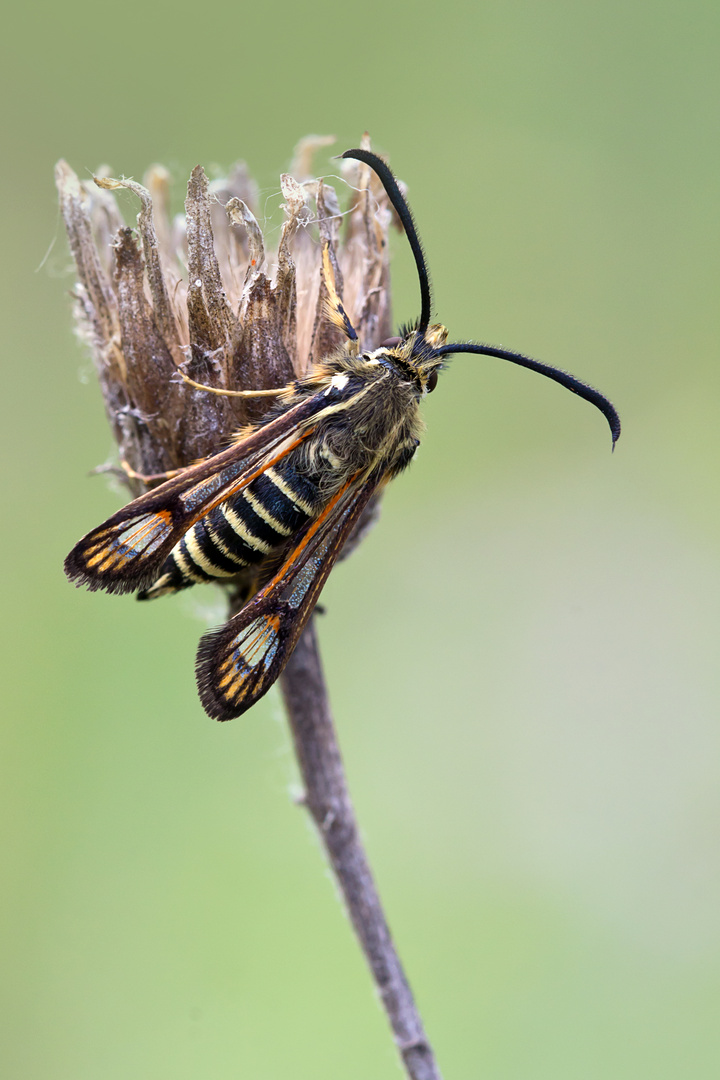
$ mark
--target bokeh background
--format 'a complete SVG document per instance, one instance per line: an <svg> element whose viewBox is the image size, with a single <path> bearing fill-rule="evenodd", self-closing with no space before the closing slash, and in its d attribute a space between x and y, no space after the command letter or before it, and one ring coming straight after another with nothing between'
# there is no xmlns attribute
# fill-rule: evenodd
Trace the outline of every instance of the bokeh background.
<svg viewBox="0 0 720 1080"><path fill-rule="evenodd" d="M186 176L198 161L213 171L243 156L254 171L277 229L280 175L301 135L334 133L340 152L367 130L407 184L433 273L437 313L453 334L522 349L595 383L616 401L626 428L614 456L603 417L554 384L495 360L458 356L427 405L428 434L413 469L388 491L380 526L328 583L321 629L326 666L353 793L391 923L447 1080L716 1078L720 1064L720 721L718 704L720 379L717 356L719 8L713 2L450 0L439 8L391 3L241 5L70 1L17 8L2 40L3 436L3 938L0 1072L13 1080L383 1079L399 1075L387 1028L305 814L292 801L297 778L276 690L243 719L222 727L207 720L196 699L192 666L198 635L221 611L210 594L139 608L133 600L74 591L61 574L64 552L119 504L105 479L85 475L112 452L90 360L71 334L69 257L55 202L51 166L62 155L85 177L101 164L136 178L155 160L172 168L179 204ZM415 315L418 291L408 250L398 237L394 265L397 320ZM327 153L317 171L338 172Z"/></svg>

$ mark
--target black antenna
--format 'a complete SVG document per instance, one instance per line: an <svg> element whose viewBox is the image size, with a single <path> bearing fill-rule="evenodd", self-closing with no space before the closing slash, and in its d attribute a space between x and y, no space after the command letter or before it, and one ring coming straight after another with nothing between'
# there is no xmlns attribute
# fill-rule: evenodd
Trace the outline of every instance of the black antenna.
<svg viewBox="0 0 720 1080"><path fill-rule="evenodd" d="M486 345L470 343L471 344L449 344L433 350L433 355L438 356L456 353L473 353L491 356L506 360L546 376L597 407L607 419L612 435L613 449L621 432L621 423L617 412L611 402L598 391L568 373L521 354Z"/></svg>
<svg viewBox="0 0 720 1080"><path fill-rule="evenodd" d="M344 159L355 159L369 165L377 175L401 221L415 259L419 277L421 297L421 313L417 328L419 335L423 337L430 321L431 313L431 289L423 251L410 209L400 190L398 183L388 165L372 152L361 149L349 149L340 156Z"/></svg>

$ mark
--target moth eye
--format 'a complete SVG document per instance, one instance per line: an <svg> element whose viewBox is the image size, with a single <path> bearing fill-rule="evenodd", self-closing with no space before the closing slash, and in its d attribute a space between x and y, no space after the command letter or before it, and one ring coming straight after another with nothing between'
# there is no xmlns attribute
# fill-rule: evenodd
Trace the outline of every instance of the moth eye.
<svg viewBox="0 0 720 1080"><path fill-rule="evenodd" d="M432 392L436 388L438 380L438 370L436 369L429 374L426 384L426 389L428 393Z"/></svg>
<svg viewBox="0 0 720 1080"><path fill-rule="evenodd" d="M397 336L386 339L382 342L379 347L391 349L395 348L401 344L403 340L402 338Z"/></svg>

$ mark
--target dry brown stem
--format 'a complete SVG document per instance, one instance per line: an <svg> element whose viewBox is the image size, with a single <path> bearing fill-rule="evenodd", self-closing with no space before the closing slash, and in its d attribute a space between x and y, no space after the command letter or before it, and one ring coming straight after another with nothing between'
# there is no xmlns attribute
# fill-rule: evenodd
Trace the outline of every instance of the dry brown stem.
<svg viewBox="0 0 720 1080"><path fill-rule="evenodd" d="M408 1077L412 1080L441 1080L441 1075L392 939L363 845L348 789L324 680L314 623L311 619L287 665L280 681L305 790L304 802L312 816L345 901L349 915L370 968Z"/></svg>

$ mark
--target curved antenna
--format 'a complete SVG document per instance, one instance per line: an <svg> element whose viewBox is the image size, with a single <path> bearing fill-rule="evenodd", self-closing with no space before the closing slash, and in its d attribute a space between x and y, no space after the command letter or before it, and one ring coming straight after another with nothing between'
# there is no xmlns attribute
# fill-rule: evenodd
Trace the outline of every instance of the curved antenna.
<svg viewBox="0 0 720 1080"><path fill-rule="evenodd" d="M449 344L433 350L433 355L438 356L456 353L473 353L491 356L506 360L548 377L597 407L605 417L611 430L613 450L621 432L621 423L617 412L612 404L606 397L589 385L582 382L570 374L521 354L482 344Z"/></svg>
<svg viewBox="0 0 720 1080"><path fill-rule="evenodd" d="M419 277L421 297L421 312L419 322L417 327L420 337L424 336L430 321L431 313L431 289L422 246L418 236L413 217L409 207L401 192L396 179L387 164L374 153L361 149L349 149L339 156L344 159L355 159L368 165L378 176L402 224L414 256Z"/></svg>

